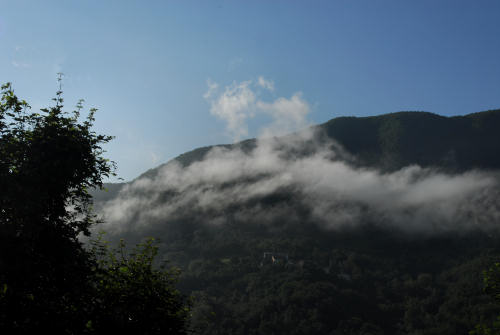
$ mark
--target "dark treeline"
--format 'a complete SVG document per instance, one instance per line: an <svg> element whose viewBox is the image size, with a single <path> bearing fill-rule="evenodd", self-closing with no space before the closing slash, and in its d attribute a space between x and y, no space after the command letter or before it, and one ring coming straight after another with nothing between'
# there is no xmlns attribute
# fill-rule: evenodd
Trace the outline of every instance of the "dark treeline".
<svg viewBox="0 0 500 335"><path fill-rule="evenodd" d="M483 271L491 266L500 256L500 237L478 232L465 234L444 234L437 236L417 236L368 226L329 232L310 225L298 226L284 223L271 227L239 224L217 226L197 225L184 222L177 224L183 227L172 234L155 229L156 236L164 236L161 248L163 256L182 269L179 287L181 291L194 297L194 305L191 326L202 334L462 334L466 334L480 323L491 323L500 311L500 307L490 295L484 292Z"/></svg>

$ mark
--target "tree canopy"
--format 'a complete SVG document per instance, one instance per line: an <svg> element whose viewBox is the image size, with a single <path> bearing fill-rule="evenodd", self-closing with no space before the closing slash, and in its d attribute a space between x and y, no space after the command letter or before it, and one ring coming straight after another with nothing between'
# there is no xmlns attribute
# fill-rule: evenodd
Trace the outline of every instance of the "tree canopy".
<svg viewBox="0 0 500 335"><path fill-rule="evenodd" d="M53 333L99 333L116 319L130 314L135 316L122 322L121 327L130 326L131 322L143 326L142 333L159 333L158 323L151 318L163 319L167 315L177 315L176 324L171 317L169 322L178 334L186 332L188 309L184 299L173 286L176 275L153 268L154 247L148 243L141 256L129 257L124 254L121 259L104 262L95 248L91 250L85 248L79 238L83 235L89 236L91 227L97 220L92 211L92 199L89 189L102 187L104 178L114 175L115 163L103 157L103 146L113 137L96 133L92 130L96 109L92 109L82 118L83 100L79 101L73 113L64 112L62 93L60 86L52 106L41 110L40 113L32 112L28 103L16 96L10 83L1 86L0 116L0 330L4 333L29 333L49 330ZM143 292L149 288L142 286L149 281L154 292L148 292L150 298L155 294L160 299L154 307L156 314L146 316L149 322L143 322L149 309ZM136 313L140 308L144 314ZM125 301L118 297L127 296Z"/></svg>

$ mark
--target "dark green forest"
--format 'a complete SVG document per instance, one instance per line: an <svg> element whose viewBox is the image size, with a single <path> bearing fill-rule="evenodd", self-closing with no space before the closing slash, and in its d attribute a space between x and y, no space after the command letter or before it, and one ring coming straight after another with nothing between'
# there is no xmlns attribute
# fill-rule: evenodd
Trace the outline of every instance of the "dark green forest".
<svg viewBox="0 0 500 335"><path fill-rule="evenodd" d="M499 254L498 239L478 234L474 236L442 236L422 240L370 229L326 234L321 231L304 230L284 228L273 233L242 228L226 227L208 231L202 228L176 241L165 243L166 256L184 265L180 283L181 290L194 295L193 325L204 334L384 334L466 334L478 323L491 321L500 311L493 298L483 291L482 271L492 264ZM289 255L287 260L276 257L275 261L264 258L264 253L269 251Z"/></svg>

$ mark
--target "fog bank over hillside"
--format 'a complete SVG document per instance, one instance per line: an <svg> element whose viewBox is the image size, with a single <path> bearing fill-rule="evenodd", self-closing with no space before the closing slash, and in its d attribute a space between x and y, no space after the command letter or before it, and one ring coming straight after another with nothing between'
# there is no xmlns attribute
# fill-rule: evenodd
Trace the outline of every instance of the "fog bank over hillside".
<svg viewBox="0 0 500 335"><path fill-rule="evenodd" d="M274 91L274 83L260 76L257 82L248 81L231 84L219 93L219 84L209 81L205 98L210 105L210 113L226 122L228 133L236 140L247 134L246 122L259 113L271 117L270 125L260 131L261 136L250 146L237 145L212 147L204 156L186 165L174 159L151 174L146 174L124 187L116 197L102 205L102 214L105 221L102 228L112 233L150 229L156 225L187 221L212 225L228 223L283 224L304 223L315 224L329 230L366 224L372 224L413 233L418 232L428 234L475 229L492 230L500 217L499 177L497 173L474 169L455 173L439 171L435 168L410 165L391 171L358 165L357 158L346 151L320 127L310 127L307 118L310 108L299 92L289 98L279 97L269 101L262 99L263 91ZM290 135L275 137L271 135L294 132Z"/></svg>
<svg viewBox="0 0 500 335"><path fill-rule="evenodd" d="M315 152L303 156L301 143L309 143L315 136L309 133L301 133L286 142L275 139L258 140L256 148L248 153L240 149L214 148L202 160L185 167L174 161L163 166L153 178L143 177L126 186L115 199L105 204L103 213L106 223L104 228L109 231L136 230L146 226L180 220L188 217L207 224L221 224L229 222L268 223L284 220L291 222L311 221L327 229L368 222L398 228L407 231L438 232L477 228L490 230L500 217L499 179L497 175L491 172L473 171L457 174L440 173L432 169L415 166L409 166L392 173L383 173L375 169L355 168L345 161L335 150L338 146L333 143L316 143ZM273 196L278 196L279 200L272 200Z"/></svg>

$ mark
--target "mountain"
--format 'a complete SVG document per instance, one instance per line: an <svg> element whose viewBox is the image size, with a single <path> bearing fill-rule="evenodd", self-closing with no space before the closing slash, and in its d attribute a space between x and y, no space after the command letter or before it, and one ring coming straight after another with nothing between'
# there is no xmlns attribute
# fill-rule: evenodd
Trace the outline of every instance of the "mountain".
<svg viewBox="0 0 500 335"><path fill-rule="evenodd" d="M445 117L430 113L422 112L402 112L364 118L348 117L337 118L319 126L332 138L339 142L347 150L358 157L363 165L379 167L391 170L399 169L404 166L415 164L422 166L437 166L450 169L463 170L478 168L496 169L500 167L500 156L496 154L500 144L500 110L485 111L464 116Z"/></svg>
<svg viewBox="0 0 500 335"><path fill-rule="evenodd" d="M358 158L357 163L361 166L373 167L391 170L396 170L409 165L415 164L425 167L432 166L461 171L475 168L496 169L500 168L500 157L497 153L500 145L500 109L459 116L447 117L427 112L400 112L368 117L338 117L315 127L329 139L335 140L350 153ZM206 146L184 153L174 159L186 167L194 162L202 160L205 156L214 146ZM250 139L232 145L228 144L218 146L226 148L242 148L249 151L255 147L255 139ZM149 170L137 178L154 176L161 166Z"/></svg>
<svg viewBox="0 0 500 335"><path fill-rule="evenodd" d="M193 326L200 334L466 334L479 322L490 322L500 311L500 307L483 291L481 273L500 258L500 184L498 174L500 166L500 109L463 116L447 117L421 112L402 112L371 117L342 117L297 133L277 138L247 140L236 144L197 148L143 174L129 183L108 185L109 192L97 194L96 201L107 222L101 228L108 230L110 239L122 237L133 244L145 236L160 237L160 255L182 270L180 289L194 297Z"/></svg>

